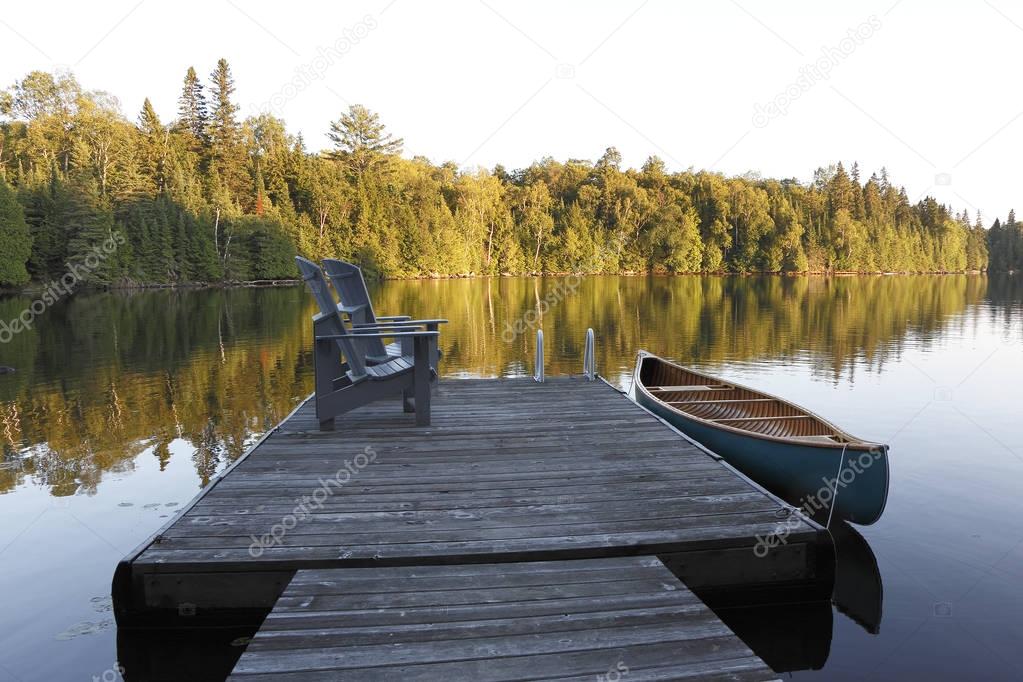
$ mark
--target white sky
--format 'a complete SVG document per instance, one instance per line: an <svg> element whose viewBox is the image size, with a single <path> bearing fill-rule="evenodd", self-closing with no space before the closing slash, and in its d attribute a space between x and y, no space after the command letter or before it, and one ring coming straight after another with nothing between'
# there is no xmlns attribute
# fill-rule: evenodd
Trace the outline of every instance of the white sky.
<svg viewBox="0 0 1023 682"><path fill-rule="evenodd" d="M649 154L659 154L671 169L708 168L732 175L754 170L766 176L809 179L816 166L858 160L865 176L884 165L914 201L928 192L956 209L983 210L986 224L1018 204L1023 166L1014 158L1023 138L1023 91L1018 84L1019 46L1023 37L1023 4L1006 0L983 2L924 0L765 2L746 0L580 2L475 0L427 3L408 0L360 2L115 0L90 2L6 2L0 14L0 83L5 87L32 69L71 68L86 88L106 90L117 96L132 120L148 95L165 122L174 116L182 78L189 64L205 77L222 55L232 64L243 114L273 100L292 133L302 131L311 150L326 147L327 124L351 103L366 104L405 142L405 153L463 165L522 167L541 157L597 159L608 145L618 146L626 165L639 166ZM802 89L783 114L754 126L754 104L765 104L798 80L801 69L821 58L823 47L839 49L849 30L873 21L872 35L832 60L830 76ZM361 34L331 66L315 60L318 52L346 36ZM308 86L281 96L301 68Z"/></svg>

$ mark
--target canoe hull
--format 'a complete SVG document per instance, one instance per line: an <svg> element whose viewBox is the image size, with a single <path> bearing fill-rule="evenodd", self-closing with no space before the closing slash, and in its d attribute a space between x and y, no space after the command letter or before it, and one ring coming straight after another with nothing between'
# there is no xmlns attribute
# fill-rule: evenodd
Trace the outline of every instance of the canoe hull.
<svg viewBox="0 0 1023 682"><path fill-rule="evenodd" d="M790 504L802 507L818 518L826 519L833 504L832 517L863 525L872 524L880 518L886 503L889 477L888 450L887 445L853 446L840 448L760 438L730 429L722 429L666 405L639 386L634 392L636 402L657 415L719 456L747 476Z"/></svg>

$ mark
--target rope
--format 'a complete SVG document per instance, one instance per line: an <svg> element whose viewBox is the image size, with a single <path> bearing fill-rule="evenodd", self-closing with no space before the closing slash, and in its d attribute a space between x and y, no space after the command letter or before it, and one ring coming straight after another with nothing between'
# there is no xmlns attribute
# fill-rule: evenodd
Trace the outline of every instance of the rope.
<svg viewBox="0 0 1023 682"><path fill-rule="evenodd" d="M844 443L840 456L838 470L836 473L833 495L826 525L826 528L830 529L830 526L834 509L837 503L839 482L840 482L840 474L844 466L844 457L849 443Z"/></svg>

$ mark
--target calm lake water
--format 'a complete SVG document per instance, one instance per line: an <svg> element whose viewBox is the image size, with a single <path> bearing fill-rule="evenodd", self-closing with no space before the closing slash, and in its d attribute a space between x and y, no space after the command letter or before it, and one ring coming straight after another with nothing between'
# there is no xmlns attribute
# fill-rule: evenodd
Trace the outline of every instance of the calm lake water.
<svg viewBox="0 0 1023 682"><path fill-rule="evenodd" d="M580 373L585 329L596 330L598 372L627 389L636 350L643 349L788 397L865 438L891 443L891 488L886 514L876 525L839 533L839 569L851 586L836 605L725 614L727 622L758 646L758 653L791 676L826 680L1023 679L1023 296L1023 276L895 276L833 278L721 277L452 280L384 283L374 288L377 313L445 317L443 373L449 377L531 374L535 325L546 333L547 374ZM311 391L311 302L303 288L81 294L42 313L31 329L0 345L0 364L18 368L0 379L0 681L114 679L119 649L108 593L114 565ZM0 298L0 320L11 320L32 301L27 297Z"/></svg>

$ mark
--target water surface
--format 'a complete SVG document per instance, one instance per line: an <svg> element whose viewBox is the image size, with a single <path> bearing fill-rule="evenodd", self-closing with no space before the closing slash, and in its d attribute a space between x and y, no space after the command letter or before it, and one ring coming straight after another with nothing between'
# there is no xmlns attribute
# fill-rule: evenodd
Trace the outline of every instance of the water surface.
<svg viewBox="0 0 1023 682"><path fill-rule="evenodd" d="M878 623L871 603L742 614L732 626L751 628L766 657L792 676L826 680L1021 679L1023 669L1023 423L1023 282L1019 276L917 276L814 278L692 276L458 280L389 282L373 286L378 313L450 318L442 336L445 376L530 375L536 327L545 331L548 374L580 373L586 327L596 332L598 371L625 389L639 348L799 401L860 437L890 442L892 478L888 509L877 525L856 529L866 542L846 541L847 557L873 558L884 594ZM18 368L16 374L0 376L0 596L0 680L113 679L118 653L108 591L114 565L311 391L311 301L301 287L267 289L156 291L80 294L49 309L27 330L0 347L0 364ZM10 320L31 302L30 296L0 298L0 320Z"/></svg>

